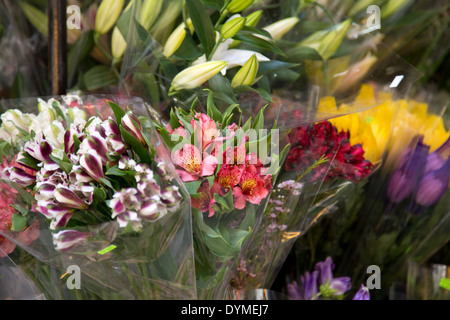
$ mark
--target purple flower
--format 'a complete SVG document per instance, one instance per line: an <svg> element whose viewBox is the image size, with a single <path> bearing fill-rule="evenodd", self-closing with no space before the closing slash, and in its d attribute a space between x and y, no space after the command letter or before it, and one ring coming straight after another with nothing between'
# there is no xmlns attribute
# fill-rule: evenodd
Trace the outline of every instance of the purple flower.
<svg viewBox="0 0 450 320"><path fill-rule="evenodd" d="M445 193L448 187L450 180L450 156L442 167L436 170L426 173L419 182L417 191L415 197L415 202L420 205L426 207L430 206L438 202Z"/></svg>
<svg viewBox="0 0 450 320"><path fill-rule="evenodd" d="M369 289L363 285L362 284L359 290L355 295L353 299L354 300L370 300L370 296Z"/></svg>
<svg viewBox="0 0 450 320"><path fill-rule="evenodd" d="M53 235L53 241L55 246L57 250L62 251L67 251L86 242L91 236L90 233L75 231L77 230L65 230L57 233Z"/></svg>
<svg viewBox="0 0 450 320"><path fill-rule="evenodd" d="M73 191L69 188L61 185L58 185L55 190L54 192L54 196L57 202L62 205L69 208L78 209L83 210L88 208L88 204L84 201Z"/></svg>
<svg viewBox="0 0 450 320"><path fill-rule="evenodd" d="M102 178L104 178L102 159L95 150L90 150L85 154L83 154L80 158L80 165L86 172L90 176L95 180L99 181Z"/></svg>
<svg viewBox="0 0 450 320"><path fill-rule="evenodd" d="M39 161L42 162L50 160L50 155L52 152L52 148L49 143L45 140L42 133L41 133L37 136L36 136L35 140L26 142L24 146L24 151L28 153L30 156Z"/></svg>
<svg viewBox="0 0 450 320"><path fill-rule="evenodd" d="M25 188L32 185L36 183L36 177L33 175L28 174L25 170L16 167L12 167L10 168L6 168L4 172L7 177L12 181L16 183L20 186L24 188Z"/></svg>
<svg viewBox="0 0 450 320"><path fill-rule="evenodd" d="M331 257L327 257L325 261L316 263L315 270L319 272L319 284L321 285L328 286L329 292L332 295L338 296L343 294L350 290L351 286L351 280L349 277L345 277L333 278L333 274L332 271L335 267Z"/></svg>
<svg viewBox="0 0 450 320"><path fill-rule="evenodd" d="M288 295L291 300L301 300L303 299L303 295L301 290L297 282L295 280L294 282L287 285Z"/></svg>
<svg viewBox="0 0 450 320"><path fill-rule="evenodd" d="M423 137L419 137L416 144L413 149L409 148L405 155L402 158L397 168L392 175L388 184L387 191L388 198L395 203L399 203L409 197L413 192L419 180L423 174L429 149L429 146L422 143Z"/></svg>
<svg viewBox="0 0 450 320"><path fill-rule="evenodd" d="M122 124L123 128L137 139L141 144L145 145L146 143L142 133L142 127L139 120L133 113L129 112L122 118Z"/></svg>
<svg viewBox="0 0 450 320"><path fill-rule="evenodd" d="M303 289L302 295L303 297L302 301L303 300L311 300L315 299L315 297L319 292L317 286L317 282L319 274L318 270L311 273L307 272L302 276L301 277L301 281Z"/></svg>

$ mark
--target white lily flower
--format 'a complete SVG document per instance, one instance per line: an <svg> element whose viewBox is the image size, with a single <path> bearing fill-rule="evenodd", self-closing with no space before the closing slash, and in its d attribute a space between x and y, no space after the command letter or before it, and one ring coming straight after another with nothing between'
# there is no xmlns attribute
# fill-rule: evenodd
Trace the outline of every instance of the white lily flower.
<svg viewBox="0 0 450 320"><path fill-rule="evenodd" d="M263 55L257 52L249 50L239 49L229 49L230 45L233 43L233 39L229 38L231 39L226 39L219 44L210 61L224 61L228 63L220 72L225 76L227 70L239 66L243 66L254 54L259 62L270 61L270 59ZM206 62L206 57L207 56L203 55L192 64L195 65Z"/></svg>

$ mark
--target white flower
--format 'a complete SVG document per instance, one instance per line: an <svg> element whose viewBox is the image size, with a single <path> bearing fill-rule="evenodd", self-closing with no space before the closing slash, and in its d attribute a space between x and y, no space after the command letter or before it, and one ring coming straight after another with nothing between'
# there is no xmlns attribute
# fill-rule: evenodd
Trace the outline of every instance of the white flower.
<svg viewBox="0 0 450 320"><path fill-rule="evenodd" d="M254 54L259 62L270 61L270 59L259 53L254 51L249 50L237 49L229 49L230 45L233 43L233 39L229 38L231 39L226 39L219 44L210 61L224 61L228 64L220 71L224 76L227 70L239 66L243 66ZM203 55L192 64L195 65L206 62L206 57L207 56Z"/></svg>

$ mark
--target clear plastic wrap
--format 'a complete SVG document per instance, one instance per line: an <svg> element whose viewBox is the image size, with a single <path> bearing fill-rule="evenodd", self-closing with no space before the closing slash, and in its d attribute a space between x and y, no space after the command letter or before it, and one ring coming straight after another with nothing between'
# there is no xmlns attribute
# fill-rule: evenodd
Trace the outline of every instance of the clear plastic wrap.
<svg viewBox="0 0 450 320"><path fill-rule="evenodd" d="M39 290L31 279L7 256L0 258L0 300L44 300L45 298L44 294Z"/></svg>
<svg viewBox="0 0 450 320"><path fill-rule="evenodd" d="M26 165L33 167L31 160L44 159L32 174L16 176L19 169L4 169L3 181L18 190L18 195L13 203L25 226L13 221L11 230L1 230L1 235L26 251L51 270L46 280L35 271L37 280L41 281L43 287L61 287L63 293L53 296L67 298L64 291L75 299L195 299L196 295L191 206L185 190L176 173L171 161L169 152L148 117L146 104L139 98L134 99L109 96L62 96L45 99L33 99L17 101L1 101L7 115L18 114L13 108L19 108L24 112L13 120L19 127L27 119L40 119L41 122L22 127L21 134L15 144L20 152L10 152L10 156L21 154L13 166ZM20 236L28 226L35 228L37 223L39 236L31 242L25 242ZM32 195L25 188L24 177L35 176L30 181L29 190L34 190ZM43 131L45 138L36 145L33 139L42 138L39 126ZM26 114L24 110L35 111L35 116ZM51 184L53 178L60 182L55 186ZM51 155L46 148L48 145L52 146ZM9 122L3 118L3 127Z"/></svg>
<svg viewBox="0 0 450 320"><path fill-rule="evenodd" d="M0 98L17 98L44 95L47 93L46 88L46 70L43 66L46 58L46 53L42 35L35 30L28 27L25 17L19 6L19 2L10 0L0 2L0 25L2 26L0 36L0 44L3 49L0 55Z"/></svg>

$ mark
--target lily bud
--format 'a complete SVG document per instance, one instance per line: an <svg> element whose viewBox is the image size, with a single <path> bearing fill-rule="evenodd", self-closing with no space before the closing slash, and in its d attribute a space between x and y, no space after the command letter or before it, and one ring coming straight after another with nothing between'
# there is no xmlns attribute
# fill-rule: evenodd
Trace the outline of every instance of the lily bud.
<svg viewBox="0 0 450 320"><path fill-rule="evenodd" d="M260 10L253 12L247 16L246 17L245 26L255 27L260 20L262 16L263 12L263 10Z"/></svg>
<svg viewBox="0 0 450 320"><path fill-rule="evenodd" d="M337 50L342 42L351 24L351 20L348 19L328 30L317 31L299 43L299 46L304 46L312 48L316 50L324 60L328 60Z"/></svg>
<svg viewBox="0 0 450 320"><path fill-rule="evenodd" d="M89 208L88 207L87 203L82 200L77 194L67 187L66 187L62 185L58 185L55 190L54 192L54 196L57 202L62 205L68 208L70 208L82 210Z"/></svg>
<svg viewBox="0 0 450 320"><path fill-rule="evenodd" d="M145 145L146 143L142 133L143 131L141 124L139 120L133 113L129 112L127 112L127 113L122 119L122 125L124 129L135 137L141 144Z"/></svg>
<svg viewBox="0 0 450 320"><path fill-rule="evenodd" d="M221 30L221 34L224 39L232 38L235 35L244 27L246 18L242 17L235 17L224 24Z"/></svg>
<svg viewBox="0 0 450 320"><path fill-rule="evenodd" d="M149 30L158 17L161 11L163 0L144 0L142 5L141 10L139 21L142 26L147 30Z"/></svg>
<svg viewBox="0 0 450 320"><path fill-rule="evenodd" d="M226 10L230 13L235 13L240 12L244 10L250 6L254 1L255 0L232 0L228 5L226 8Z"/></svg>
<svg viewBox="0 0 450 320"><path fill-rule="evenodd" d="M106 33L113 27L120 15L124 4L124 0L103 0L100 4L96 15L95 26L95 31L101 35Z"/></svg>
<svg viewBox="0 0 450 320"><path fill-rule="evenodd" d="M188 89L192 89L196 88L200 86L222 70L224 68L227 66L227 62L223 61L211 61L209 62L201 63L185 69L175 76L175 78L173 79L169 94L179 90Z"/></svg>
<svg viewBox="0 0 450 320"><path fill-rule="evenodd" d="M177 50L180 46L184 40L186 35L186 27L185 23L182 23L174 30L165 43L163 50L163 54L167 57L169 57L173 55ZM191 34L194 32L194 28L191 19L187 19L187 26Z"/></svg>
<svg viewBox="0 0 450 320"><path fill-rule="evenodd" d="M111 51L112 55L115 60L120 60L120 58L124 55L127 45L126 41L123 36L118 27L114 27L111 40Z"/></svg>
<svg viewBox="0 0 450 320"><path fill-rule="evenodd" d="M102 163L102 159L97 153L95 150L90 150L85 154L80 157L80 165L86 172L86 173L94 179L98 181L102 178L104 178L104 175Z"/></svg>
<svg viewBox="0 0 450 320"><path fill-rule="evenodd" d="M295 17L289 17L291 18L286 18L276 22L270 25L263 28L266 31L272 36L273 40L278 40L280 39L288 32L300 21L299 18Z"/></svg>
<svg viewBox="0 0 450 320"><path fill-rule="evenodd" d="M255 80L258 71L259 65L258 59L257 58L255 54L250 57L250 58L242 67L236 74L232 80L231 85L234 88L243 85L251 86Z"/></svg>

